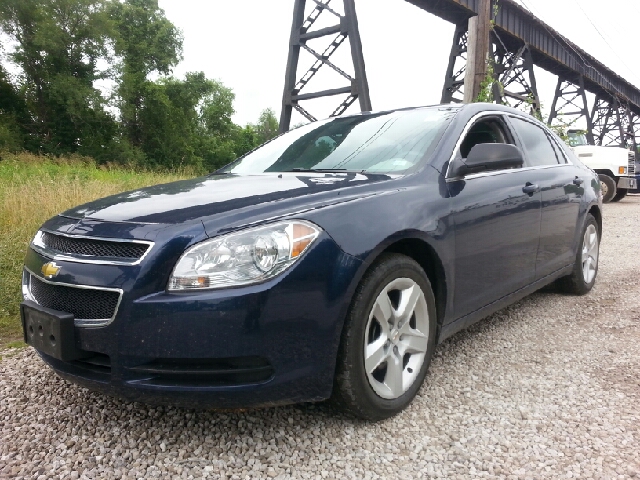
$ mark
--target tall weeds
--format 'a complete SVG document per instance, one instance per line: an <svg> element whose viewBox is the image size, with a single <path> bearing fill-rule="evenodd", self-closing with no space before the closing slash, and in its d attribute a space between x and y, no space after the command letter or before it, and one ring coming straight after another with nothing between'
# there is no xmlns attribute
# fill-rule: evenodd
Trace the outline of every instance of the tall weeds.
<svg viewBox="0 0 640 480"><path fill-rule="evenodd" d="M0 153L0 346L20 335L19 304L21 300L20 285L23 260L30 241L40 225L49 218L74 206L109 195L150 185L196 176L198 172L191 170L183 170L179 172L155 172L108 166L97 167L95 162L85 157L52 158L26 154L12 154Z"/></svg>

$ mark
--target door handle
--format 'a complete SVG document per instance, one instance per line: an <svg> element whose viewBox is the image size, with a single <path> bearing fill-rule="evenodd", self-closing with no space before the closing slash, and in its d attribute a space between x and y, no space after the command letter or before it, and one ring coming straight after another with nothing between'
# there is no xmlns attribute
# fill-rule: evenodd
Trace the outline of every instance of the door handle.
<svg viewBox="0 0 640 480"><path fill-rule="evenodd" d="M527 194L531 195L540 191L540 187L536 184L532 184L528 181L524 187L523 187L522 191Z"/></svg>
<svg viewBox="0 0 640 480"><path fill-rule="evenodd" d="M579 186L585 181L577 176L576 176L573 181L573 184Z"/></svg>

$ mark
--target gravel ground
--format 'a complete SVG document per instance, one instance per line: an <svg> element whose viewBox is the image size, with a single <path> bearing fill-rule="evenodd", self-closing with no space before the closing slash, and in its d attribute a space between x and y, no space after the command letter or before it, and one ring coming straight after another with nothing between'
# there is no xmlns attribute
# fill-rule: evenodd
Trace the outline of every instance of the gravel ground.
<svg viewBox="0 0 640 480"><path fill-rule="evenodd" d="M509 479L568 478L640 478L640 284L638 277L640 270L640 196L632 196L617 204L606 205L600 270L595 289L585 297L567 297L547 292L537 293L448 340L437 349L427 380L415 402L399 416L377 424L367 424L337 415L324 405L305 405L244 412L200 412L127 403L93 393L57 378L30 349L4 351L0 367L0 478L189 478L242 479L265 478L505 478Z"/></svg>

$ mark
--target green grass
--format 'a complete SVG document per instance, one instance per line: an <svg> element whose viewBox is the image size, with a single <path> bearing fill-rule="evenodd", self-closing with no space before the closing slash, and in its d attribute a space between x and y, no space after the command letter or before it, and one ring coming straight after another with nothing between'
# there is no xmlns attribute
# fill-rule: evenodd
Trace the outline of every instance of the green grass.
<svg viewBox="0 0 640 480"><path fill-rule="evenodd" d="M146 186L195 176L196 172L156 172L142 171L131 168L97 166L91 159L79 157L56 159L25 154L10 154L0 153L0 347L6 346L22 337L19 314L20 289L23 260L30 241L41 224L49 218L71 207L109 195Z"/></svg>

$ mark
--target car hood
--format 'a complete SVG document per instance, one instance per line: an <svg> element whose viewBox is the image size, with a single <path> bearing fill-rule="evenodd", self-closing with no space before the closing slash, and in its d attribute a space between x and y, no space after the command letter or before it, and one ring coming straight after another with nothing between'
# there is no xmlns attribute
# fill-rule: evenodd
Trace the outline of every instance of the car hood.
<svg viewBox="0 0 640 480"><path fill-rule="evenodd" d="M341 201L340 195L344 190L386 181L398 177L378 174L348 173L273 173L254 175L216 175L169 183L126 192L94 201L68 210L60 215L76 219L88 219L112 222L154 223L173 224L187 222L218 214L241 210L246 208L267 207L283 203L290 205L322 200L323 202L333 203Z"/></svg>

